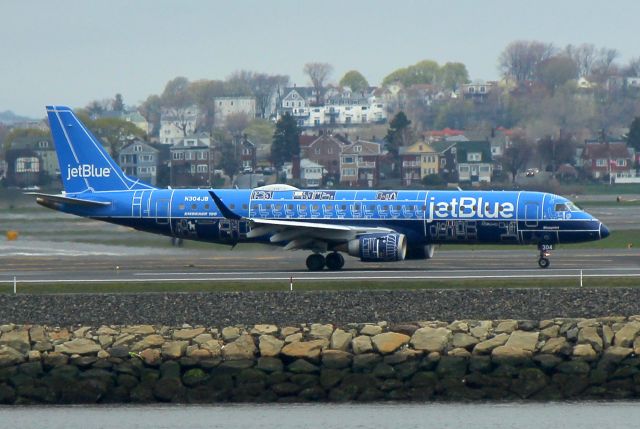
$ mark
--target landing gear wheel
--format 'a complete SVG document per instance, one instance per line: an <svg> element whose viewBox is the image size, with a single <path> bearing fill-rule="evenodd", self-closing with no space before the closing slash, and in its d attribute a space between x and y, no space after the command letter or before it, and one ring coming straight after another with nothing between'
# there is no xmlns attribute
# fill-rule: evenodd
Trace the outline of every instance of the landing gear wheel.
<svg viewBox="0 0 640 429"><path fill-rule="evenodd" d="M311 254L306 260L306 265L309 271L319 271L323 269L325 265L325 258L323 255L319 254Z"/></svg>
<svg viewBox="0 0 640 429"><path fill-rule="evenodd" d="M544 257L540 257L538 261L538 265L541 266L539 267L545 269L549 267L550 263L549 259Z"/></svg>
<svg viewBox="0 0 640 429"><path fill-rule="evenodd" d="M344 265L344 258L340 253L336 252L332 253L331 253L326 256L326 265L328 269L334 271L342 269Z"/></svg>

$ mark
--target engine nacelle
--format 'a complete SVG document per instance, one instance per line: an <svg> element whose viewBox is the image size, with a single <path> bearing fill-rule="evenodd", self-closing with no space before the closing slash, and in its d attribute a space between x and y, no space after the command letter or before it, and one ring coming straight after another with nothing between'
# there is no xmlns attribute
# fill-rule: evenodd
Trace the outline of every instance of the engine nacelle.
<svg viewBox="0 0 640 429"><path fill-rule="evenodd" d="M348 254L352 256L358 257L364 262L377 262L400 261L405 259L407 250L406 235L397 233L373 233L359 236L358 238L348 242Z"/></svg>
<svg viewBox="0 0 640 429"><path fill-rule="evenodd" d="M435 250L435 245L422 245L420 246L412 247L408 247L407 250L406 259L408 260L429 259L433 258Z"/></svg>

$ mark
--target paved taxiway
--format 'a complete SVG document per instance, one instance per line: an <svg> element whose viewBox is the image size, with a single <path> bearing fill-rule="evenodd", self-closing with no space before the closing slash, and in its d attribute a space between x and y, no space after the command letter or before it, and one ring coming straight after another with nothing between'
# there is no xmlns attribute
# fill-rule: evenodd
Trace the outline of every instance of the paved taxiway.
<svg viewBox="0 0 640 429"><path fill-rule="evenodd" d="M573 277L577 278L582 270L584 277L638 277L640 283L640 249L584 249L576 250L560 249L552 253L552 266L546 270L537 268L537 250L532 248L501 250L452 250L437 252L434 259L393 263L362 263L355 258L347 257L345 267L342 271L309 272L303 267L307 252L286 252L280 249L219 251L207 252L192 250L185 252L153 252L147 255L84 254L32 255L9 254L0 256L0 282L12 282L14 275L20 282L94 282L117 281L152 282L166 281L287 280L291 277L297 280L326 280L337 279L360 280L447 279Z"/></svg>

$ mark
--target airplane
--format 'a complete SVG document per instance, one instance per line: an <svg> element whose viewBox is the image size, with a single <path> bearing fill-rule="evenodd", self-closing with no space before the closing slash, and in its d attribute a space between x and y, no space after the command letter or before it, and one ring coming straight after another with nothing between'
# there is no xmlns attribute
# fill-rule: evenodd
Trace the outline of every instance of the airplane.
<svg viewBox="0 0 640 429"><path fill-rule="evenodd" d="M432 259L436 245L443 244L508 244L537 245L539 252L538 264L542 268L550 267L549 255L555 245L604 239L610 234L603 223L564 197L548 193L520 191L427 190L303 190L287 185L269 185L251 189L159 189L125 174L95 137L67 106L47 106L47 113L59 162L64 191L56 195L32 192L40 205L63 212L171 237L233 245L249 242L267 243L293 250L299 249L311 252L305 262L309 271L340 270L344 265L344 253L366 262L388 262L412 259Z"/></svg>

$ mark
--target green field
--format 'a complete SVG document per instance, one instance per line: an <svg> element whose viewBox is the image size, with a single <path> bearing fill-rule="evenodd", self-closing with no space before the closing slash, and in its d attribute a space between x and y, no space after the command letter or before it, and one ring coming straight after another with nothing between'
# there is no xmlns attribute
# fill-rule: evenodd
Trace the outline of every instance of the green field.
<svg viewBox="0 0 640 429"><path fill-rule="evenodd" d="M109 282L85 284L81 283L17 283L18 294L97 293L152 293L175 292L237 292L260 291L290 291L290 285L288 280L269 281L258 280L254 281L226 281L158 282ZM294 291L360 290L408 290L431 289L466 289L489 288L580 288L579 278L577 274L571 277L555 278L542 277L538 279L476 279L434 280L396 280L398 279L365 281L357 280L334 280L316 281L294 280ZM629 277L583 277L584 288L603 287L640 287L640 279ZM0 293L8 294L13 292L13 284L3 283L0 287Z"/></svg>

